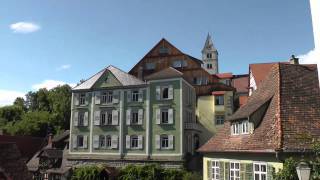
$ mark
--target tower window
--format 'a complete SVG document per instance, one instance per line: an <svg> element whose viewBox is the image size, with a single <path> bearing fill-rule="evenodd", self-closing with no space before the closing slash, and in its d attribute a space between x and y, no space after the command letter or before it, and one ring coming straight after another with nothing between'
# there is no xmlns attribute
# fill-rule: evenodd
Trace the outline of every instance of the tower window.
<svg viewBox="0 0 320 180"><path fill-rule="evenodd" d="M207 58L212 58L212 54L210 53L208 53L207 56Z"/></svg>
<svg viewBox="0 0 320 180"><path fill-rule="evenodd" d="M207 64L207 69L212 69L212 64Z"/></svg>

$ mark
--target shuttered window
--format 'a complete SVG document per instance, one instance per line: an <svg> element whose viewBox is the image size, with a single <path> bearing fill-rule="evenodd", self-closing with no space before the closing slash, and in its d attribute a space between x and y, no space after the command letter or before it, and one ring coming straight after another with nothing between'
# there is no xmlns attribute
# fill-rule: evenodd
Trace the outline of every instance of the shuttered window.
<svg viewBox="0 0 320 180"><path fill-rule="evenodd" d="M78 135L77 138L77 147L81 148L84 147L84 137L82 135Z"/></svg>
<svg viewBox="0 0 320 180"><path fill-rule="evenodd" d="M106 148L111 148L112 146L112 138L109 134L107 137L106 135Z"/></svg>
<svg viewBox="0 0 320 180"><path fill-rule="evenodd" d="M137 149L138 147L138 139L139 141L138 136L134 135L132 137L131 135L130 142L130 147L133 149Z"/></svg>
<svg viewBox="0 0 320 180"><path fill-rule="evenodd" d="M134 90L133 92L132 90L132 102L138 102L139 100L139 91L138 90Z"/></svg>
<svg viewBox="0 0 320 180"><path fill-rule="evenodd" d="M79 104L81 105L85 105L86 103L86 94L85 93L81 93L79 96Z"/></svg>

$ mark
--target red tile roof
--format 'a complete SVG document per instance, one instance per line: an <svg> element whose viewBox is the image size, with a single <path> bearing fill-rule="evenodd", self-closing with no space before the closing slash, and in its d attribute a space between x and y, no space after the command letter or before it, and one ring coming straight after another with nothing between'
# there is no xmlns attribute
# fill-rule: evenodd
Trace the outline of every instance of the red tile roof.
<svg viewBox="0 0 320 180"><path fill-rule="evenodd" d="M311 138L320 138L320 94L317 70L316 65L297 65L277 63L273 65L269 73L258 89L248 98L248 102L237 111L234 115L230 116L222 129L204 145L198 150L202 152L254 152L297 151L310 148ZM253 122L255 127L252 134L245 135L231 136L231 122L248 118ZM265 106L265 112L260 116L256 114L256 109L263 111ZM310 139L303 139L307 136Z"/></svg>
<svg viewBox="0 0 320 180"><path fill-rule="evenodd" d="M16 144L21 153L22 157L29 159L38 151L45 142L45 138L34 137L22 136L14 136L4 135L0 135L0 143L12 143Z"/></svg>
<svg viewBox="0 0 320 180"><path fill-rule="evenodd" d="M233 74L231 73L221 73L217 74L213 74L216 76L221 79L225 79L229 78L229 79L233 77Z"/></svg>
<svg viewBox="0 0 320 180"><path fill-rule="evenodd" d="M242 93L246 93L248 92L249 80L249 75L245 75L247 76L244 76L233 78L232 82L232 86L237 89L236 90L236 91Z"/></svg>

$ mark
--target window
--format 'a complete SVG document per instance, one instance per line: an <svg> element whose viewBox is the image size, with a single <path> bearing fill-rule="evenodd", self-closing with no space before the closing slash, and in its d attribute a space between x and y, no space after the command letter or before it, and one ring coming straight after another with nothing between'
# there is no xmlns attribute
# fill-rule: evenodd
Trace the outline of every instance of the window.
<svg viewBox="0 0 320 180"><path fill-rule="evenodd" d="M225 82L226 85L230 86L231 84L231 80L230 79L226 79Z"/></svg>
<svg viewBox="0 0 320 180"><path fill-rule="evenodd" d="M266 163L255 163L253 164L254 168L253 166L254 170L254 180L266 180L267 178L267 167Z"/></svg>
<svg viewBox="0 0 320 180"><path fill-rule="evenodd" d="M112 146L112 140L111 136L106 136L106 148L111 148Z"/></svg>
<svg viewBox="0 0 320 180"><path fill-rule="evenodd" d="M225 116L223 115L217 115L215 120L215 124L217 125L221 125L225 123L224 122Z"/></svg>
<svg viewBox="0 0 320 180"><path fill-rule="evenodd" d="M224 105L224 96L222 95L217 95L219 96L215 96L215 105Z"/></svg>
<svg viewBox="0 0 320 180"><path fill-rule="evenodd" d="M107 115L107 125L112 125L112 112L108 112Z"/></svg>
<svg viewBox="0 0 320 180"><path fill-rule="evenodd" d="M131 124L138 124L138 112L137 111L133 111L131 115Z"/></svg>
<svg viewBox="0 0 320 180"><path fill-rule="evenodd" d="M231 162L230 165L230 180L240 180L240 163Z"/></svg>
<svg viewBox="0 0 320 180"><path fill-rule="evenodd" d="M138 148L138 136L131 136L131 140L130 145L131 143L131 148Z"/></svg>
<svg viewBox="0 0 320 180"><path fill-rule="evenodd" d="M207 58L212 58L212 54L210 53L208 53L207 56Z"/></svg>
<svg viewBox="0 0 320 180"><path fill-rule="evenodd" d="M79 97L79 104L81 105L85 105L86 94L85 93L81 93Z"/></svg>
<svg viewBox="0 0 320 180"><path fill-rule="evenodd" d="M78 126L84 126L84 119L85 113L81 112L79 112L78 119Z"/></svg>
<svg viewBox="0 0 320 180"><path fill-rule="evenodd" d="M233 123L231 127L232 129L231 128L232 135L238 135L239 133L239 128L240 124L238 123Z"/></svg>
<svg viewBox="0 0 320 180"><path fill-rule="evenodd" d="M107 114L103 113L101 115L101 125L105 125L106 123L106 115Z"/></svg>
<svg viewBox="0 0 320 180"><path fill-rule="evenodd" d="M177 68L183 67L182 66L182 61L180 60L176 60L172 63L172 67Z"/></svg>
<svg viewBox="0 0 320 180"><path fill-rule="evenodd" d="M139 98L139 91L135 90L136 91L132 91L132 101L134 102L138 102Z"/></svg>
<svg viewBox="0 0 320 180"><path fill-rule="evenodd" d="M212 64L207 64L207 69L212 69Z"/></svg>
<svg viewBox="0 0 320 180"><path fill-rule="evenodd" d="M168 118L169 120L168 114L168 110L167 109L163 109L162 111L161 109L161 123L166 124L168 124L169 123Z"/></svg>
<svg viewBox="0 0 320 180"><path fill-rule="evenodd" d="M219 180L220 178L220 173L219 162L217 161L212 161L212 180Z"/></svg>
<svg viewBox="0 0 320 180"><path fill-rule="evenodd" d="M249 132L249 122L248 121L244 121L242 122L241 123L241 134L248 134Z"/></svg>
<svg viewBox="0 0 320 180"><path fill-rule="evenodd" d="M112 125L112 112L111 111L109 112L105 112L101 113L101 125Z"/></svg>
<svg viewBox="0 0 320 180"><path fill-rule="evenodd" d="M161 140L161 148L165 149L169 148L169 139L167 135L162 135L161 138L160 142Z"/></svg>
<svg viewBox="0 0 320 180"><path fill-rule="evenodd" d="M169 87L162 87L162 99L168 99L169 97Z"/></svg>
<svg viewBox="0 0 320 180"><path fill-rule="evenodd" d="M145 65L147 70L151 70L155 69L155 63L146 63Z"/></svg>
<svg viewBox="0 0 320 180"><path fill-rule="evenodd" d="M105 136L101 135L100 137L99 135L99 145L101 148L105 148L106 146L106 141Z"/></svg>
<svg viewBox="0 0 320 180"><path fill-rule="evenodd" d="M78 135L80 136L77 136L77 146L81 148L82 146L83 148L84 142L83 144L84 138L82 135Z"/></svg>
<svg viewBox="0 0 320 180"><path fill-rule="evenodd" d="M159 54L168 54L169 53L169 49L166 47L160 47L159 50Z"/></svg>
<svg viewBox="0 0 320 180"><path fill-rule="evenodd" d="M113 92L111 91L107 91L109 92L103 92L102 95L102 104L105 104L112 103L113 97Z"/></svg>

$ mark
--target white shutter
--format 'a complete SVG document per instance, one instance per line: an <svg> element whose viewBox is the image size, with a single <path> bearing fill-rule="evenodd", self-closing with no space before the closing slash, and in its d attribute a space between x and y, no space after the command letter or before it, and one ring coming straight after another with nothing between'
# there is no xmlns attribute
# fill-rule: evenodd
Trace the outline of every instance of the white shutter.
<svg viewBox="0 0 320 180"><path fill-rule="evenodd" d="M72 137L72 143L73 141L72 146L74 149L77 148L77 137L78 136L74 135Z"/></svg>
<svg viewBox="0 0 320 180"><path fill-rule="evenodd" d="M79 104L79 94L74 94L74 105L78 106Z"/></svg>
<svg viewBox="0 0 320 180"><path fill-rule="evenodd" d="M141 88L139 91L138 101L141 102L143 101L143 90Z"/></svg>
<svg viewBox="0 0 320 180"><path fill-rule="evenodd" d="M113 90L113 96L112 103L118 103L119 101L119 91L115 90L114 92Z"/></svg>
<svg viewBox="0 0 320 180"><path fill-rule="evenodd" d="M167 148L172 149L173 149L174 145L174 136L172 135L168 135L169 143L169 147Z"/></svg>
<svg viewBox="0 0 320 180"><path fill-rule="evenodd" d="M112 110L112 125L118 125L118 123L119 115L117 114L119 114L118 111L119 110Z"/></svg>
<svg viewBox="0 0 320 180"><path fill-rule="evenodd" d="M156 109L156 124L160 124L161 117L161 113L160 109Z"/></svg>
<svg viewBox="0 0 320 180"><path fill-rule="evenodd" d="M100 114L101 116L100 111L95 111L94 114L94 125L99 126L100 124Z"/></svg>
<svg viewBox="0 0 320 180"><path fill-rule="evenodd" d="M131 109L127 109L126 114L126 124L129 125L130 125L131 119Z"/></svg>
<svg viewBox="0 0 320 180"><path fill-rule="evenodd" d="M99 135L94 135L93 138L93 148L98 149L99 147Z"/></svg>
<svg viewBox="0 0 320 180"><path fill-rule="evenodd" d="M118 148L118 136L116 135L112 135L111 140L111 144L112 142L111 147L111 148L115 149Z"/></svg>
<svg viewBox="0 0 320 180"><path fill-rule="evenodd" d="M130 149L130 136L128 135L126 135L126 149Z"/></svg>
<svg viewBox="0 0 320 180"><path fill-rule="evenodd" d="M168 95L168 99L173 99L174 94L173 87L171 84L169 87Z"/></svg>
<svg viewBox="0 0 320 180"><path fill-rule="evenodd" d="M138 137L138 147L139 149L143 149L143 137L144 136L140 135Z"/></svg>
<svg viewBox="0 0 320 180"><path fill-rule="evenodd" d="M78 115L79 113L78 112L74 112L74 116L73 114L74 118L73 116L74 122L74 126L78 126Z"/></svg>
<svg viewBox="0 0 320 180"><path fill-rule="evenodd" d="M174 115L173 110L174 109L168 109L168 122L169 124L173 124Z"/></svg>
<svg viewBox="0 0 320 180"><path fill-rule="evenodd" d="M90 93L85 93L85 105L88 105L89 103Z"/></svg>
<svg viewBox="0 0 320 180"><path fill-rule="evenodd" d="M143 109L139 109L138 112L138 124L141 125L143 124L143 115L144 117L143 111L144 113Z"/></svg>
<svg viewBox="0 0 320 180"><path fill-rule="evenodd" d="M98 90L96 93L95 91L95 104L100 104L101 98L101 94Z"/></svg>
<svg viewBox="0 0 320 180"><path fill-rule="evenodd" d="M84 115L84 126L88 126L88 112L85 112Z"/></svg>
<svg viewBox="0 0 320 180"><path fill-rule="evenodd" d="M88 146L88 137L89 136L85 135L83 137L83 148L85 148L85 150Z"/></svg>
<svg viewBox="0 0 320 180"><path fill-rule="evenodd" d="M160 135L155 135L155 139L156 143L155 142L156 145L156 149L160 149Z"/></svg>
<svg viewBox="0 0 320 180"><path fill-rule="evenodd" d="M127 93L127 102L131 102L131 100L132 94L130 90L128 90Z"/></svg>
<svg viewBox="0 0 320 180"><path fill-rule="evenodd" d="M161 93L160 86L156 86L156 99L159 100L160 100L160 95Z"/></svg>

